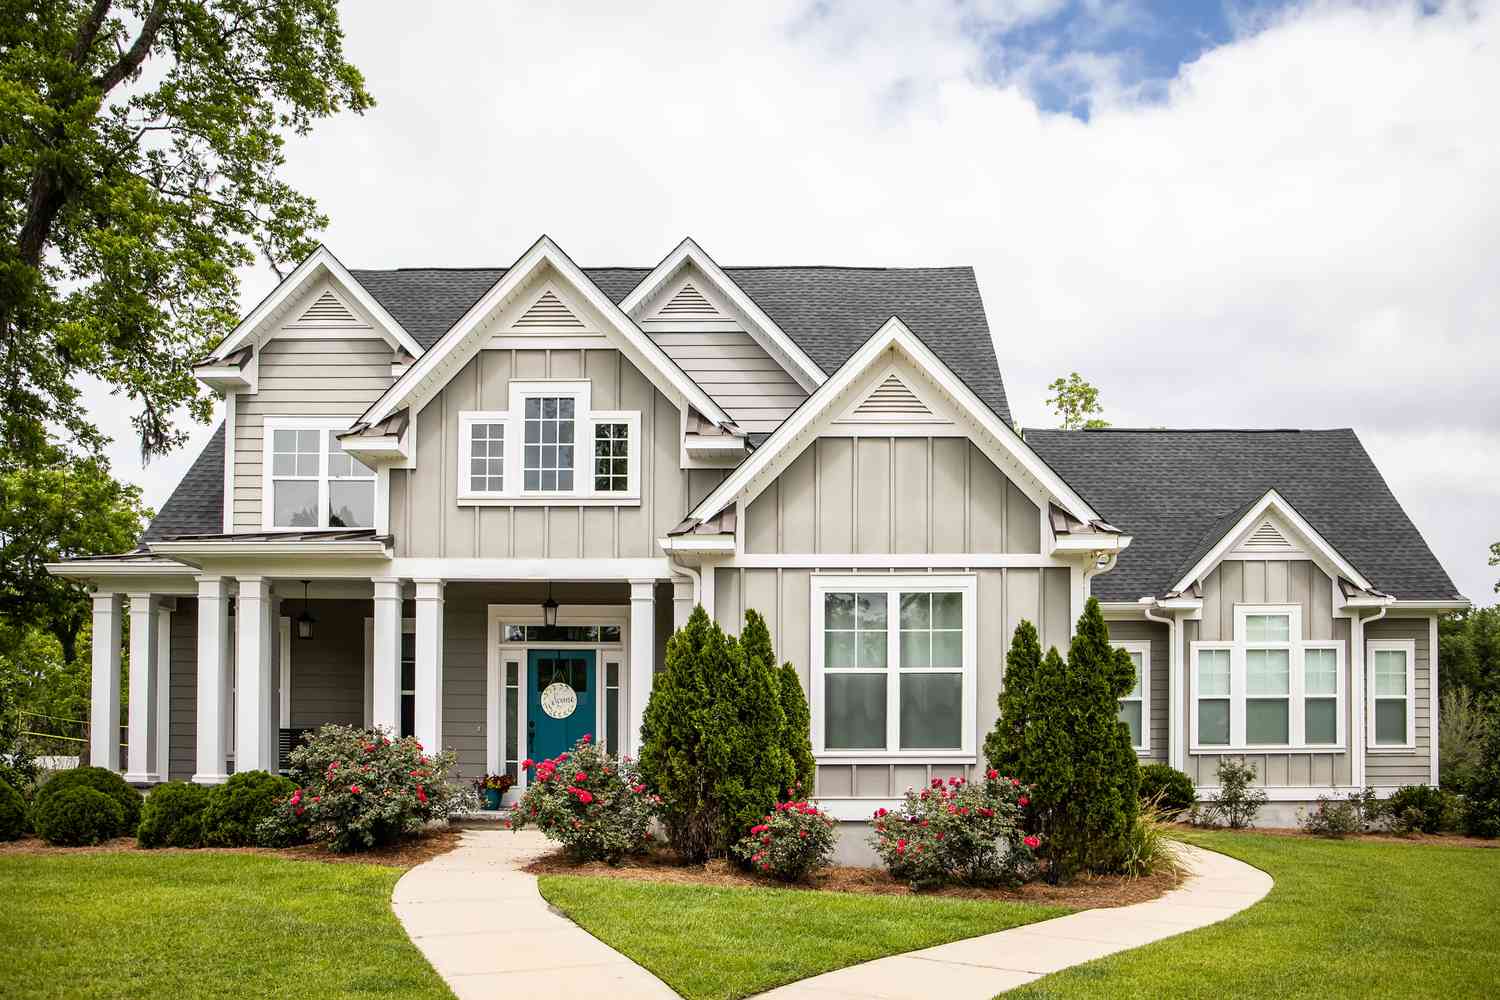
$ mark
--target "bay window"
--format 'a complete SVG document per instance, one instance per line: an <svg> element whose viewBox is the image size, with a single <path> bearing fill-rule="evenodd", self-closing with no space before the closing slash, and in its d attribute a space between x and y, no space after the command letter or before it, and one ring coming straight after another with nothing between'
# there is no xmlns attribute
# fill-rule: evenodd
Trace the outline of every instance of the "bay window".
<svg viewBox="0 0 1500 1000"><path fill-rule="evenodd" d="M1415 643L1411 640L1368 640L1367 711L1368 746L1372 750L1408 750L1415 748Z"/></svg>
<svg viewBox="0 0 1500 1000"><path fill-rule="evenodd" d="M365 528L374 527L376 477L374 471L344 451L336 435L348 428L347 419L266 418L264 422L263 485L263 526L266 530L287 529Z"/></svg>
<svg viewBox="0 0 1500 1000"><path fill-rule="evenodd" d="M841 756L907 755L944 757L974 753L975 621L975 579L965 576L832 576L814 575L812 589L814 740L819 753Z"/></svg>
<svg viewBox="0 0 1500 1000"><path fill-rule="evenodd" d="M1139 753L1149 752L1150 642L1129 640L1114 643L1115 648L1125 650L1130 657L1134 671L1134 685L1131 691L1119 700L1119 720L1127 725L1130 730L1132 747Z"/></svg>

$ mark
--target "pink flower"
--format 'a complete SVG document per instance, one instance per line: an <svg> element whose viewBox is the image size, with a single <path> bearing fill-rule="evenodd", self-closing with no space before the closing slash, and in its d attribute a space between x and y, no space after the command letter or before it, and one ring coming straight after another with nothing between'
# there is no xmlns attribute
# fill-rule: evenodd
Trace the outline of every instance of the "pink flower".
<svg viewBox="0 0 1500 1000"><path fill-rule="evenodd" d="M588 777L586 773L582 771L576 773L575 778L575 782L580 783L587 781Z"/></svg>
<svg viewBox="0 0 1500 1000"><path fill-rule="evenodd" d="M769 828L764 824L759 824L752 827L750 831L751 835L758 835L764 833Z"/></svg>
<svg viewBox="0 0 1500 1000"><path fill-rule="evenodd" d="M991 780L997 779L999 775L997 770L993 769L989 769L986 773L986 777Z"/></svg>
<svg viewBox="0 0 1500 1000"><path fill-rule="evenodd" d="M588 744L591 740L591 734L584 734L581 739L580 742L584 744Z"/></svg>
<svg viewBox="0 0 1500 1000"><path fill-rule="evenodd" d="M807 830L799 830L799 838L805 838L809 835Z"/></svg>
<svg viewBox="0 0 1500 1000"><path fill-rule="evenodd" d="M361 788L357 785L352 785L348 787L351 794L357 795L361 794Z"/></svg>
<svg viewBox="0 0 1500 1000"><path fill-rule="evenodd" d="M906 849L906 843L905 839L898 839L896 849L898 854L904 854Z"/></svg>
<svg viewBox="0 0 1500 1000"><path fill-rule="evenodd" d="M1035 849L1039 846L1040 842L1039 838L1033 835L1029 835L1023 838L1023 842L1028 848Z"/></svg>
<svg viewBox="0 0 1500 1000"><path fill-rule="evenodd" d="M638 784L633 786L632 787L632 791L638 794L644 793L647 787L643 784Z"/></svg>
<svg viewBox="0 0 1500 1000"><path fill-rule="evenodd" d="M301 788L297 788L294 792L290 799L290 803L294 806L297 806L301 801L303 796L303 792Z"/></svg>
<svg viewBox="0 0 1500 1000"><path fill-rule="evenodd" d="M1029 798L1024 795L1018 798L1017 802L1020 807L1025 807L1029 805Z"/></svg>
<svg viewBox="0 0 1500 1000"><path fill-rule="evenodd" d="M528 758L522 761L521 767L524 769L530 769L535 766L535 762L530 758Z"/></svg>
<svg viewBox="0 0 1500 1000"><path fill-rule="evenodd" d="M423 804L427 804L428 798L423 787L419 785L416 791L416 797L419 802Z"/></svg>

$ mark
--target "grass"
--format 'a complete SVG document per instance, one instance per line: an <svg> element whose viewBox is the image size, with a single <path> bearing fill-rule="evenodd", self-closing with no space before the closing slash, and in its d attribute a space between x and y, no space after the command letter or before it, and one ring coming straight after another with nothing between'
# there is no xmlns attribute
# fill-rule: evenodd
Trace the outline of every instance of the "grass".
<svg viewBox="0 0 1500 1000"><path fill-rule="evenodd" d="M1244 861L1271 874L1276 884L1264 901L1219 924L1057 973L1004 996L1041 1000L1145 997L1246 998L1442 997L1446 1000L1500 995L1500 849L1347 840L1335 841L1246 833L1191 833L1183 839Z"/></svg>
<svg viewBox="0 0 1500 1000"><path fill-rule="evenodd" d="M553 875L540 879L541 895L591 933L650 970L689 1000L746 997L773 987L860 962L1042 920L1068 912L1065 908L1006 902L929 897L863 895L767 888L723 888L594 877Z"/></svg>
<svg viewBox="0 0 1500 1000"><path fill-rule="evenodd" d="M388 904L400 869L358 864L328 864L232 854L131 852L66 855L0 855L0 996L37 998L200 997L375 997L452 998L452 994L405 935Z"/></svg>

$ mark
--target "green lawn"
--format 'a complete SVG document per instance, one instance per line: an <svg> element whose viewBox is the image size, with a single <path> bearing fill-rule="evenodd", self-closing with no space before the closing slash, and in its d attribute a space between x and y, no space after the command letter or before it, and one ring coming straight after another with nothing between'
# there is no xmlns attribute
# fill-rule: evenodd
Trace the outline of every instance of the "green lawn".
<svg viewBox="0 0 1500 1000"><path fill-rule="evenodd" d="M1058 973L1004 996L1052 1000L1080 998L1177 997L1211 1000L1268 998L1439 997L1500 997L1500 850L1362 841L1328 841L1265 835L1195 832L1183 838L1245 861L1273 875L1276 884L1265 900L1220 924Z"/></svg>
<svg viewBox="0 0 1500 1000"><path fill-rule="evenodd" d="M362 864L305 862L238 854L133 852L42 856L11 854L0 858L0 997L56 998L193 997L406 997L451 999L452 994L405 935L388 904L399 869Z"/></svg>
<svg viewBox="0 0 1500 1000"><path fill-rule="evenodd" d="M545 876L539 881L542 895L588 931L646 967L689 1000L745 997L779 985L860 962L1037 921L1069 912L1063 908L933 897L859 895L786 889L723 888L578 876Z"/></svg>

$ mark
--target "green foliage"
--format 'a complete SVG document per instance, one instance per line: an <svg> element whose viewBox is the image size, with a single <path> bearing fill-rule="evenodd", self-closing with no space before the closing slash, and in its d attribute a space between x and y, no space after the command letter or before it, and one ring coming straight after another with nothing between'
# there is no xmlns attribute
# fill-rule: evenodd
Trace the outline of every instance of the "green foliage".
<svg viewBox="0 0 1500 1000"><path fill-rule="evenodd" d="M1338 839L1360 831L1359 817L1353 804L1346 800L1320 795L1311 811L1305 814L1299 809L1299 825L1306 833Z"/></svg>
<svg viewBox="0 0 1500 1000"><path fill-rule="evenodd" d="M312 201L279 178L286 135L307 133L315 121L347 108L358 113L373 105L358 71L344 60L337 0L288 0L270 5L239 0L136 0L122 5L71 0L0 0L0 329L0 441L24 461L47 449L47 434L56 427L91 452L107 440L83 410L81 392L89 376L97 377L141 407L133 421L145 454L163 453L182 439L172 420L183 408L200 420L208 416L211 400L192 377L192 363L235 325L240 272L262 259L279 270L312 250L312 233L327 223Z"/></svg>
<svg viewBox="0 0 1500 1000"><path fill-rule="evenodd" d="M1490 838L1500 836L1500 709L1492 702L1489 707L1477 761L1464 791L1465 799L1462 822L1464 832L1469 835Z"/></svg>
<svg viewBox="0 0 1500 1000"><path fill-rule="evenodd" d="M656 677L644 719L640 767L648 785L661 797L661 818L672 846L688 861L724 856L743 830L767 813L795 780L794 764L784 745L785 730L778 671L769 655L769 638L758 615L747 621L747 644L725 634L699 606L684 627L668 639L664 670Z"/></svg>
<svg viewBox="0 0 1500 1000"><path fill-rule="evenodd" d="M1384 804L1390 818L1392 827L1398 832L1432 834L1458 827L1461 810L1460 801L1453 795L1437 787L1426 785L1412 785L1399 787Z"/></svg>
<svg viewBox="0 0 1500 1000"><path fill-rule="evenodd" d="M1476 699L1500 697L1500 605L1484 608L1472 608L1442 616L1439 620L1439 659L1441 666L1441 682L1445 693L1459 688L1466 689Z"/></svg>
<svg viewBox="0 0 1500 1000"><path fill-rule="evenodd" d="M352 852L387 845L420 831L429 822L446 819L451 813L475 810L479 801L470 787L447 780L457 761L453 751L428 756L415 738L392 739L382 731L330 724L310 735L290 754L290 771L294 781L286 781L271 817L260 824L256 839L265 846L281 846L304 839L324 841L335 851Z"/></svg>
<svg viewBox="0 0 1500 1000"><path fill-rule="evenodd" d="M1488 722L1483 703L1467 687L1445 687L1442 693L1439 719L1440 783L1443 788L1462 793L1468 788L1478 764L1486 726Z"/></svg>
<svg viewBox="0 0 1500 1000"><path fill-rule="evenodd" d="M837 840L837 821L809 801L780 802L734 846L733 852L751 869L786 882L802 882L813 872L828 865Z"/></svg>
<svg viewBox="0 0 1500 1000"><path fill-rule="evenodd" d="M225 847L255 846L258 842L256 829L275 809L278 802L286 800L297 787L289 778L259 770L234 773L227 782L214 788L201 817L203 843L208 846Z"/></svg>
<svg viewBox="0 0 1500 1000"><path fill-rule="evenodd" d="M869 843L893 876L919 890L953 883L969 885L1018 884L1035 871L1035 849L1041 844L1038 836L1025 834L1021 821L1033 790L991 768L983 781L968 782L961 778L935 779L923 790L908 789L900 806L889 812L882 807L874 813Z"/></svg>
<svg viewBox="0 0 1500 1000"><path fill-rule="evenodd" d="M1140 767L1139 798L1143 804L1154 803L1166 818L1174 818L1192 807L1196 801L1196 789L1191 779L1183 772L1163 763L1153 763Z"/></svg>
<svg viewBox="0 0 1500 1000"><path fill-rule="evenodd" d="M28 822L26 801L21 794L6 781L0 779L0 842L18 839L26 833Z"/></svg>
<svg viewBox="0 0 1500 1000"><path fill-rule="evenodd" d="M747 670L756 671L757 665L773 673L783 718L780 744L786 755L789 768L782 781L788 800L804 796L813 790L816 769L810 738L810 710L795 667L789 660L777 668L772 640L764 618L755 609L747 609L745 626L739 640L747 661Z"/></svg>
<svg viewBox="0 0 1500 1000"><path fill-rule="evenodd" d="M1220 790L1208 800L1203 812L1203 825L1213 826L1223 823L1235 830L1251 826L1260 809L1268 800L1266 792L1256 784L1258 773L1254 765L1221 758L1216 771Z"/></svg>
<svg viewBox="0 0 1500 1000"><path fill-rule="evenodd" d="M33 814L33 821L38 835L48 843L57 846L88 846L119 836L126 828L125 812L118 800L88 785L76 784L38 801Z"/></svg>
<svg viewBox="0 0 1500 1000"><path fill-rule="evenodd" d="M1140 809L1127 838L1121 869L1125 874L1135 877L1166 871L1181 873L1184 868L1179 847L1168 825L1176 815L1163 809L1159 804L1143 795Z"/></svg>
<svg viewBox="0 0 1500 1000"><path fill-rule="evenodd" d="M1102 428L1110 426L1108 422L1094 414L1102 414L1103 408L1099 401L1099 390L1074 371L1066 378L1056 378L1047 388L1054 394L1046 400L1061 420L1061 428L1068 430Z"/></svg>
<svg viewBox="0 0 1500 1000"><path fill-rule="evenodd" d="M157 786L146 796L137 833L138 844L144 848L170 847L193 848L203 846L203 817L213 793L208 787L187 782L175 781Z"/></svg>
<svg viewBox="0 0 1500 1000"><path fill-rule="evenodd" d="M85 766L57 772L39 787L34 797L34 806L38 810L50 799L74 788L83 787L91 788L114 799L120 805L122 818L120 826L107 836L132 835L141 820L142 794L129 786L118 773L101 767Z"/></svg>
<svg viewBox="0 0 1500 1000"><path fill-rule="evenodd" d="M511 822L518 829L533 825L550 838L561 843L569 854L582 861L602 860L614 865L627 855L642 853L651 840L649 828L656 799L641 781L636 765L627 759L613 757L585 735L569 750L552 759L535 762L536 775L513 810ZM534 763L527 759L522 766L529 769Z"/></svg>
<svg viewBox="0 0 1500 1000"><path fill-rule="evenodd" d="M1112 647L1098 601L1090 598L1080 618L1065 661L1054 648L1039 660L1035 629L1023 621L1013 637L997 725L985 742L991 769L1014 774L1032 786L1032 815L1046 843L1050 879L1065 880L1081 870L1118 871L1138 812L1139 769L1127 727L1118 721L1118 700L1134 685L1134 672L1128 653Z"/></svg>

